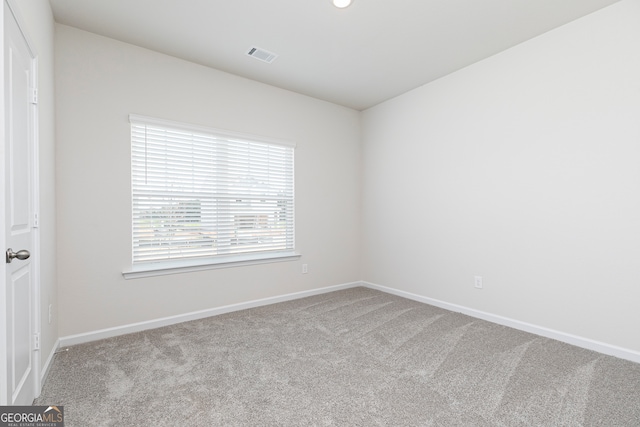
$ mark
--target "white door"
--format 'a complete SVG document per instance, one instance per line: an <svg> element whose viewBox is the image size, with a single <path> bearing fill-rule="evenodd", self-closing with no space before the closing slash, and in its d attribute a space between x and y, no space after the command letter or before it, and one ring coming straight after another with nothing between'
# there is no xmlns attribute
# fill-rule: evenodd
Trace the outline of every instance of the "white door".
<svg viewBox="0 0 640 427"><path fill-rule="evenodd" d="M35 212L35 122L36 118L35 103L35 62L28 44L9 6L3 0L4 48L4 154L3 172L4 176L4 208L5 264L4 285L0 290L0 314L5 320L0 331L0 352L4 346L3 366L0 367L2 392L0 404L11 405L31 405L38 392L36 353L39 337L35 333L40 329L36 323L37 271L33 255L36 247Z"/></svg>

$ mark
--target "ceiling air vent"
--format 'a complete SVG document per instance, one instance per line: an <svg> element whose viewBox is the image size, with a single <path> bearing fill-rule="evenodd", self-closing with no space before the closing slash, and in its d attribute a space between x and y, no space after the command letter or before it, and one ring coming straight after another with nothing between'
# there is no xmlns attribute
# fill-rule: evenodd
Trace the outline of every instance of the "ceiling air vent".
<svg viewBox="0 0 640 427"><path fill-rule="evenodd" d="M247 55L264 62L271 63L278 57L278 55L260 48L254 46L250 48L248 52L246 53Z"/></svg>

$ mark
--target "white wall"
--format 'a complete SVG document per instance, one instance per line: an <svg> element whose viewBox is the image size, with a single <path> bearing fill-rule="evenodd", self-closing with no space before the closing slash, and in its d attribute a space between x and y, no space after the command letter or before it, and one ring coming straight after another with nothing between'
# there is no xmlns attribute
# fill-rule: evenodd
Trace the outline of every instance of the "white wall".
<svg viewBox="0 0 640 427"><path fill-rule="evenodd" d="M56 25L57 139L58 248L61 255L58 266L61 310L60 335L65 336L285 294L352 282L360 278L359 262L360 124L358 112L65 26ZM297 248L303 255L300 261L232 268L124 281L121 272L129 266L131 256L130 215L130 142L129 113L133 113L259 135L296 142L296 218ZM301 275L301 263L309 263L309 274ZM256 61L257 68L269 66Z"/></svg>
<svg viewBox="0 0 640 427"><path fill-rule="evenodd" d="M41 250L40 254L41 280L41 364L45 364L58 339L57 293L56 278L56 213L55 190L55 130L54 67L54 19L48 1L15 1L11 4L18 6L20 15L26 27L25 29L37 55L39 68L38 77L39 101L38 105L39 123L39 134L40 236ZM48 307L51 303L53 308L52 323L48 323Z"/></svg>
<svg viewBox="0 0 640 427"><path fill-rule="evenodd" d="M363 112L363 279L378 284L640 352L640 348L640 139L640 0L626 0ZM474 274L484 277L484 290L473 289Z"/></svg>

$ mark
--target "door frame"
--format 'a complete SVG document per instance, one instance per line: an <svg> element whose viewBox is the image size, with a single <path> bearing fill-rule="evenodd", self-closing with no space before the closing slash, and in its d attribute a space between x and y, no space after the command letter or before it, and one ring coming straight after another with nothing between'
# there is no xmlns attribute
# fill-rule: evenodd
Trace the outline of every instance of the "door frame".
<svg viewBox="0 0 640 427"><path fill-rule="evenodd" d="M32 122L31 127L31 150L32 208L33 248L32 252L33 280L34 291L32 296L33 318L34 331L41 346L41 292L40 271L39 186L39 134L38 105L37 101L31 105ZM3 48L2 61L0 72L2 83L0 87L0 93L2 101L0 105L0 133L4 142L0 145L0 164L4 166L6 158L4 138L6 128L5 117L5 101L6 97L5 88L5 29L4 25L5 15L4 3L13 17L25 41L31 57L31 83L37 94L38 82L38 56L29 37L16 0L3 0L3 6L0 10L0 41ZM6 262L0 262L0 326L0 405L7 405L9 401L7 378L7 340L6 303L4 299L6 292ZM32 341L34 380L36 397L41 393L41 348L35 349L35 336ZM1 208L0 213L0 247L3 253L7 247L5 208ZM7 196L6 191L5 172L0 173L0 197L4 204Z"/></svg>

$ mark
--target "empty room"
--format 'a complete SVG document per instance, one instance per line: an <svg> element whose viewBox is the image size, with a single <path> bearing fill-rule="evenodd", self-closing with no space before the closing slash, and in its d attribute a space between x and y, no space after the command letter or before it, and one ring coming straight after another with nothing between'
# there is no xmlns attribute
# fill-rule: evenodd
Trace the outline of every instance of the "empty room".
<svg viewBox="0 0 640 427"><path fill-rule="evenodd" d="M378 426L640 426L640 0L243 0L3 0L3 55L2 241L5 254L0 295L0 424L30 410L58 416L68 426Z"/></svg>

